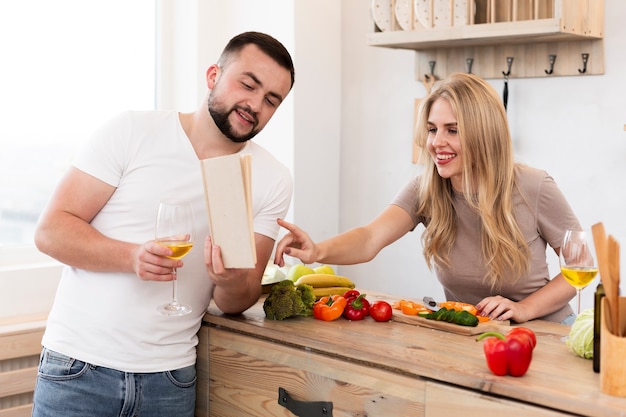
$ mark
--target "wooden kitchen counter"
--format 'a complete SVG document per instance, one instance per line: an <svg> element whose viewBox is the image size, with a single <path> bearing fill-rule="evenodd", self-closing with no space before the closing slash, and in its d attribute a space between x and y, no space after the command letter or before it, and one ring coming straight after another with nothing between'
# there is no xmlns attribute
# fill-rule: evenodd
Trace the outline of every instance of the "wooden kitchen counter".
<svg viewBox="0 0 626 417"><path fill-rule="evenodd" d="M213 304L204 318L198 351L198 416L294 416L278 402L278 388L284 388L294 400L333 402L332 416L398 417L403 416L489 415L493 412L504 412L508 416L546 415L626 416L626 399L607 395L600 391L600 375L592 371L592 362L572 354L561 339L569 333L569 326L535 320L524 325L536 331L538 341L529 370L522 378L494 376L487 367L481 342L475 342L475 336L461 335L398 322L377 323L370 318L354 322L343 319L327 322L301 317L278 321L265 319L261 301L240 316L223 315ZM380 298L392 302L394 297L367 295L370 301ZM394 315L403 314L394 309Z"/></svg>

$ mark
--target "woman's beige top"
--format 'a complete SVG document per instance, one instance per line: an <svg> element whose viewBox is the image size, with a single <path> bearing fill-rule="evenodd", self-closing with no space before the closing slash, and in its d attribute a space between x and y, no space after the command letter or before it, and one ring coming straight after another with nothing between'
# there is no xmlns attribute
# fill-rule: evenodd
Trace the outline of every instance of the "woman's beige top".
<svg viewBox="0 0 626 417"><path fill-rule="evenodd" d="M481 224L478 213L471 209L462 193L454 192L454 208L457 215L457 235L450 255L451 267L434 267L436 275L443 286L447 300L476 304L485 297L498 294L515 301L519 301L546 285L556 273L549 273L546 255L546 242L553 248L560 248L566 229L581 227L570 206L554 181L545 171L518 164L516 168L516 185L513 196L515 216L529 246L531 257L529 273L514 282L505 283L500 290L492 290L489 283L484 280L487 272L481 252L480 237ZM406 210L412 217L416 226L421 223L427 225L428 219L416 216L419 182L416 176L397 194L392 203ZM559 322L573 312L569 304L561 309L541 319Z"/></svg>

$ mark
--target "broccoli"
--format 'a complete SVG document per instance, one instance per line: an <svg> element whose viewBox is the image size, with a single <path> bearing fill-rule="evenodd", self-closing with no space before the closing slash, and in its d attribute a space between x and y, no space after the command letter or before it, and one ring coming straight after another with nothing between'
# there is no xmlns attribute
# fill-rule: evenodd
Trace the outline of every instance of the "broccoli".
<svg viewBox="0 0 626 417"><path fill-rule="evenodd" d="M306 285L295 286L292 280L287 279L274 284L271 288L264 302L263 307L266 317L275 320L281 320L295 316L308 316L312 315L312 310L315 299L312 286Z"/></svg>
<svg viewBox="0 0 626 417"><path fill-rule="evenodd" d="M297 290L300 294L301 299L304 305L304 308L301 315L308 316L313 316L313 307L316 301L316 297L313 291L313 287L307 284L303 284L296 286Z"/></svg>

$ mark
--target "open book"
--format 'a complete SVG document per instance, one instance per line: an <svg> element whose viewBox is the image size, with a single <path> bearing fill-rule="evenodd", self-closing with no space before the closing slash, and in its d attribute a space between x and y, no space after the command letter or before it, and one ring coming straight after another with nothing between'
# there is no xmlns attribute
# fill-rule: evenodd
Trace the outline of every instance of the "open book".
<svg viewBox="0 0 626 417"><path fill-rule="evenodd" d="M252 213L251 190L251 154L234 154L201 160L201 164L211 237L214 244L221 247L223 261L226 268L254 268L256 263L256 254Z"/></svg>

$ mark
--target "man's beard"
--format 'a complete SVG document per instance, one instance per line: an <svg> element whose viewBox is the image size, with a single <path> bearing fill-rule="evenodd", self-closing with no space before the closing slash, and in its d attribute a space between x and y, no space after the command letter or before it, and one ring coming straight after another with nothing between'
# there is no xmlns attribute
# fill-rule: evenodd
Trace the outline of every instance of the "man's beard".
<svg viewBox="0 0 626 417"><path fill-rule="evenodd" d="M208 110L218 128L227 138L236 143L243 143L251 139L260 132L256 129L257 123L255 113L248 108L243 108L241 109L254 118L254 127L249 133L242 135L238 135L234 130L228 118L231 112L236 111L238 107L234 107L229 110L223 110L219 109L214 100L210 97L208 101Z"/></svg>

